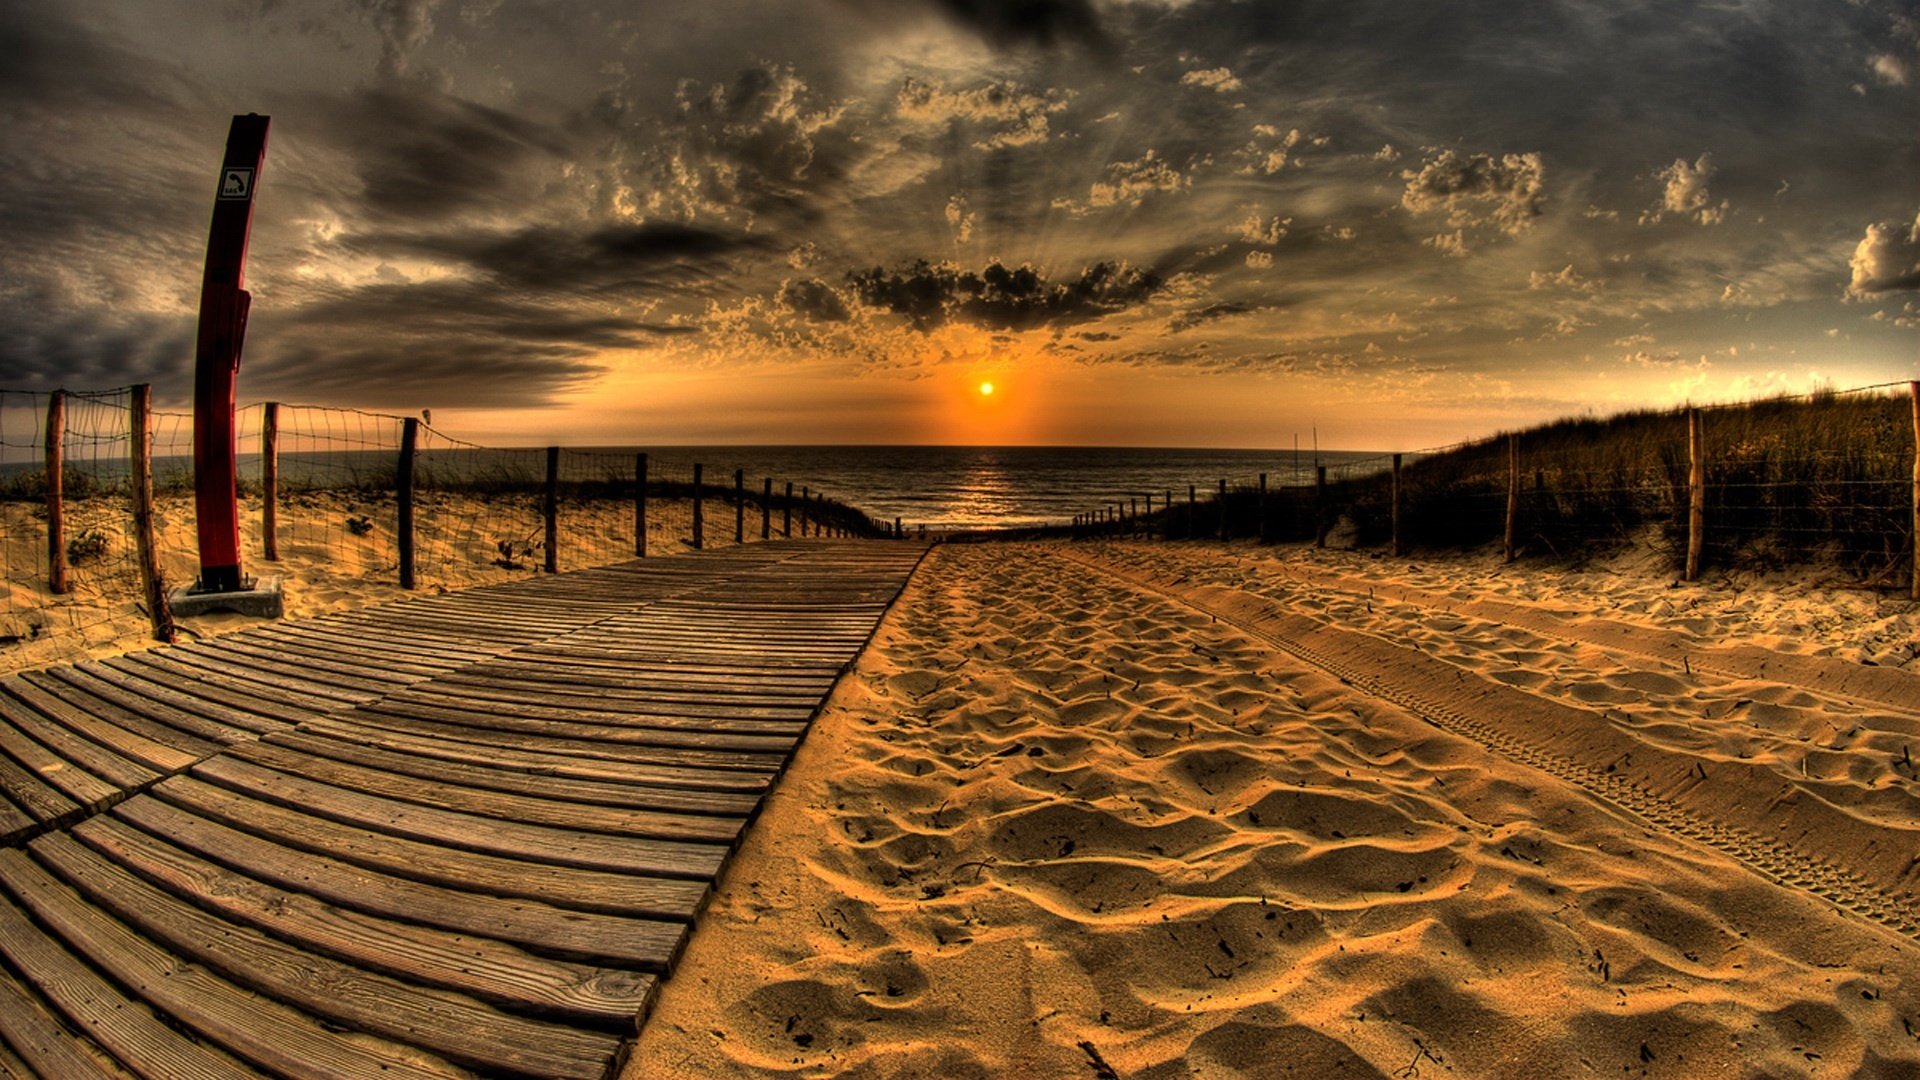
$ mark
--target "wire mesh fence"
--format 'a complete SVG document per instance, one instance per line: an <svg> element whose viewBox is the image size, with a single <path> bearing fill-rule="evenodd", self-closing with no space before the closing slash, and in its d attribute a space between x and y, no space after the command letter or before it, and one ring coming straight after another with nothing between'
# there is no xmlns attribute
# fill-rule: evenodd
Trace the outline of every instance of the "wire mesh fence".
<svg viewBox="0 0 1920 1080"><path fill-rule="evenodd" d="M1587 556L1651 538L1683 566L1694 543L1698 562L1764 567L1820 562L1842 566L1864 585L1900 585L1920 579L1915 570L1916 516L1919 512L1920 390L1904 382L1687 410L1639 411L1603 419L1581 418L1467 443L1317 466L1312 476L1284 486L1261 476L1218 477L1151 493L1124 492L1074 518L1075 535L1257 540L1442 551L1503 544L1510 555ZM1699 424L1700 453L1693 452L1692 423ZM1697 489L1701 527L1692 524Z"/></svg>
<svg viewBox="0 0 1920 1080"><path fill-rule="evenodd" d="M652 461L642 452L593 449L489 447L458 439L418 419L328 407L261 402L236 411L237 495L244 569L249 577L279 575L299 580L287 599L291 614L309 614L420 590L450 589L655 555L793 536L877 537L886 531L852 506L821 498L810 483L747 475L723 462ZM0 671L73 659L138 643L154 625L136 552L132 393L126 388L102 392L0 392L0 553L4 553L6 589L0 600ZM191 586L198 570L191 414L161 411L149 419L154 556L163 587Z"/></svg>

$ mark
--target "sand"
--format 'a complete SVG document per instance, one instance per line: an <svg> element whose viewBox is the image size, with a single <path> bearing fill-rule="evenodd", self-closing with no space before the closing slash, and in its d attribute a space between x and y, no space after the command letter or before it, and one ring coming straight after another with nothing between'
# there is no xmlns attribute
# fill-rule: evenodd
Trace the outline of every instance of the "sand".
<svg viewBox="0 0 1920 1080"><path fill-rule="evenodd" d="M1635 567L1569 574L1475 560L1405 562L1292 547L1114 543L944 547L933 552L815 726L734 862L637 1045L626 1076L1229 1077L1920 1076L1920 925L1915 925L1916 781L1907 746L1920 741L1914 605L1818 587L1720 579L1680 589Z"/></svg>
<svg viewBox="0 0 1920 1080"><path fill-rule="evenodd" d="M66 526L70 541L92 530L103 538L103 551L72 566L72 594L56 598L48 591L45 512L37 503L0 503L0 547L8 572L0 604L0 673L106 655L153 645L124 498L70 501ZM329 491L285 495L279 511L279 561L264 559L258 499L242 499L243 570L249 575L282 577L288 617L304 617L406 597L399 584L393 496ZM471 497L427 493L416 508L417 593L434 593L540 573L544 556L544 530L536 496ZM577 569L633 557L632 503L612 500L562 505L560 568ZM157 500L156 530L163 574L175 587L193 582L198 567L192 498L175 496ZM691 550L691 501L651 500L648 519L649 553L670 554ZM222 613L179 620L180 641L213 636L257 624L257 619ZM732 544L732 508L707 504L704 547ZM758 537L758 515L749 514L750 540ZM503 556L501 543L511 545L511 558Z"/></svg>

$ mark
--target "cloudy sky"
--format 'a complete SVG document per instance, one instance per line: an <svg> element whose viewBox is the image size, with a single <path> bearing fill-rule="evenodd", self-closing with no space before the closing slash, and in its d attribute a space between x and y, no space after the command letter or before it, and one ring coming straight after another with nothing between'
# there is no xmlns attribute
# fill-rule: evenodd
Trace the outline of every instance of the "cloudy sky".
<svg viewBox="0 0 1920 1080"><path fill-rule="evenodd" d="M150 380L164 401L184 403L213 180L232 113L272 115L248 272L254 303L239 396L407 412L430 407L438 428L491 442L971 442L1282 446L1316 428L1324 446L1407 450L1561 415L1920 376L1920 7L1911 0L1558 0L1419 3L1405 0L0 0L0 321L0 388L99 388Z"/></svg>

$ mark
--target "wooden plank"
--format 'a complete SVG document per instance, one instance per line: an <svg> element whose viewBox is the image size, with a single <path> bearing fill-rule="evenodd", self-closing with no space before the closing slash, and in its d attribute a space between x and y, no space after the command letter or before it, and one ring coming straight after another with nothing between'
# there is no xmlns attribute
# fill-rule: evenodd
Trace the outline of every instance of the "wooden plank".
<svg viewBox="0 0 1920 1080"><path fill-rule="evenodd" d="M176 894L189 897L228 920L292 940L305 949L325 953L364 967L547 1015L598 1026L629 1029L657 982L652 975L545 958L485 936L445 931L335 906L304 892L280 888L230 870L108 816L93 818L76 827L73 834L98 852Z"/></svg>
<svg viewBox="0 0 1920 1080"><path fill-rule="evenodd" d="M84 710L24 679L15 677L0 680L0 688L16 702L118 757L134 762L147 769L163 774L181 769L204 755L189 752L150 738L132 729L118 725L110 719Z"/></svg>
<svg viewBox="0 0 1920 1080"><path fill-rule="evenodd" d="M430 727L424 735L357 723L367 717L357 712L351 718L305 724L299 731L354 742L371 747L438 760L515 769L568 782L594 782L754 795L765 790L771 782L772 773L708 769L614 761L524 748L516 749L465 743L436 737Z"/></svg>
<svg viewBox="0 0 1920 1080"><path fill-rule="evenodd" d="M109 1057L47 1010L40 999L20 983L4 966L0 964L0 1049L15 1048L20 1056L14 1059L23 1067L19 1070L23 1075L37 1075L63 1080L67 1077L123 1077L128 1075L113 1065ZM25 1073L30 1062L33 1074Z"/></svg>
<svg viewBox="0 0 1920 1080"><path fill-rule="evenodd" d="M82 805L92 805L157 778L158 774L76 736L28 710L0 700L0 749L38 776L41 781Z"/></svg>
<svg viewBox="0 0 1920 1080"><path fill-rule="evenodd" d="M723 772L776 773L785 760L786 752L760 753L645 744L637 741L620 743L553 738L495 729L484 725L498 715L442 709L434 710L437 716L459 718L430 721L413 719L411 713L425 713L428 708L405 703L381 704L353 712L354 723L415 735L440 738L510 751L532 751L563 754L578 758L588 757L631 765L662 765Z"/></svg>
<svg viewBox="0 0 1920 1080"><path fill-rule="evenodd" d="M601 1080L619 1045L615 1037L504 1013L464 995L414 985L298 948L284 941L219 918L170 895L63 834L50 834L32 842L34 856L94 905L136 931L153 945L191 964L204 965L228 981L287 1004L304 1013L413 1046L423 1047L469 1067L575 1080ZM26 875L15 874L8 883L18 886Z"/></svg>
<svg viewBox="0 0 1920 1080"><path fill-rule="evenodd" d="M251 631L223 636L216 641L223 647L249 649L261 655L277 655L292 658L321 670L331 670L335 664L342 670L366 672L368 678L380 678L398 685L429 678L464 665L467 661L456 663L425 663L407 658L417 656L414 649L398 647L382 652L362 643L344 647L337 641L322 643L301 635Z"/></svg>
<svg viewBox="0 0 1920 1080"><path fill-rule="evenodd" d="M390 688L392 683L382 681L369 689L359 685L364 680L337 677L333 672L316 671L288 658L264 660L241 649L227 649L217 639L158 651L150 655L164 658L174 663L250 682L266 682L278 689L349 706L374 697Z"/></svg>
<svg viewBox="0 0 1920 1080"><path fill-rule="evenodd" d="M211 687L193 684L189 690L157 673L134 666L114 662L115 658L102 661L86 661L76 666L103 681L134 694L149 696L175 708L254 733L281 729L301 720L315 718L318 714L275 706L265 707L253 696L226 693Z"/></svg>
<svg viewBox="0 0 1920 1080"><path fill-rule="evenodd" d="M731 679L685 679L635 672L625 667L530 663L502 658L433 680L434 685L469 683L484 685L512 685L533 689L551 688L578 694L613 693L621 698L641 697L658 702L721 702L748 706L801 707L811 711L832 681L815 679L782 687L756 687Z"/></svg>
<svg viewBox="0 0 1920 1080"><path fill-rule="evenodd" d="M704 745L783 752L812 715L814 705L774 707L713 702L660 702L648 696L515 690L503 679L457 683L441 680L415 686L366 707L374 709L413 704L499 718L485 726L540 733L553 737L652 742L675 730L690 734L668 745ZM718 738L724 732L741 737L736 742ZM787 743L764 741L758 737L784 737ZM695 738L693 733L709 733L714 738Z"/></svg>
<svg viewBox="0 0 1920 1080"><path fill-rule="evenodd" d="M152 651L131 653L103 660L104 664L151 673L151 677L180 684L196 693L218 690L238 697L238 704L256 703L257 707L271 709L273 715L283 715L291 710L322 714L359 704L359 699L344 699L338 695L313 693L306 690L304 681L291 678L280 678L248 669L210 664L202 657L193 656L185 647L176 646ZM184 657L175 657L174 652L187 653Z"/></svg>
<svg viewBox="0 0 1920 1080"><path fill-rule="evenodd" d="M204 742L220 744L256 737L256 731L215 720L161 701L157 695L134 692L102 678L98 672L81 667L67 666L26 673L21 676L54 690L54 684L60 684L89 699L108 703L127 712L145 716L154 723ZM59 689L60 694L76 701L65 689Z"/></svg>
<svg viewBox="0 0 1920 1080"><path fill-rule="evenodd" d="M15 839L35 827L39 820L14 798L14 792L9 782L9 777L5 769L0 769L0 844L12 844ZM38 784L37 780L0 758L0 765L11 768L26 780ZM46 793L52 790L40 785Z"/></svg>
<svg viewBox="0 0 1920 1080"><path fill-rule="evenodd" d="M113 818L139 825L164 841L259 880L355 911L472 934L592 961L664 967L707 887L705 883L552 867L531 875L524 862L402 840L261 803L186 780L168 780L156 790L168 800L137 798L113 807ZM256 836L245 828L262 828L270 838Z"/></svg>
<svg viewBox="0 0 1920 1080"><path fill-rule="evenodd" d="M221 743L157 721L144 713L123 707L115 702L86 691L48 671L29 671L19 674L20 681L57 698L68 706L101 719L171 749L198 757L217 752Z"/></svg>
<svg viewBox="0 0 1920 1080"><path fill-rule="evenodd" d="M617 872L688 878L712 878L727 852L724 845L611 837L413 805L308 780L227 757L220 757L201 762L192 769L194 777L261 800L301 809L339 822L450 848L521 859L531 863L526 872L537 873L541 863Z"/></svg>
<svg viewBox="0 0 1920 1080"><path fill-rule="evenodd" d="M605 807L422 781L416 778L313 755L272 743L256 743L234 748L230 756L308 780L417 805L507 821L612 835L729 844L736 841L746 819Z"/></svg>
<svg viewBox="0 0 1920 1080"><path fill-rule="evenodd" d="M413 675L394 671L389 665L361 658L358 662L314 656L304 651L234 640L229 636L195 646L195 651L218 661L232 660L270 669L285 669L299 672L306 678L376 696L432 675Z"/></svg>
<svg viewBox="0 0 1920 1080"><path fill-rule="evenodd" d="M424 755L396 753L357 741L347 741L304 730L266 736L265 741L313 754L446 784L497 790L576 803L747 817L758 804L758 795L681 789L661 786L558 777L520 770L513 761L502 761L497 754L475 755L475 764Z"/></svg>
<svg viewBox="0 0 1920 1080"><path fill-rule="evenodd" d="M254 1078L253 1071L188 1039L141 1008L130 1006L86 967L93 964L121 985L134 987L149 1005L219 1046L270 1071L313 1080L354 1080L374 1076L428 1080L461 1075L456 1069L417 1052L380 1045L332 1031L282 1005L250 994L200 967L182 962L76 896L17 850L0 851L0 882L40 924L88 964L79 963L31 926L11 904L0 903L0 936L12 959L17 945L35 967L26 975L45 997L66 996L74 1006L62 1010L130 1067L145 1076L200 1080L204 1078ZM68 983L80 987L77 998L66 991Z"/></svg>

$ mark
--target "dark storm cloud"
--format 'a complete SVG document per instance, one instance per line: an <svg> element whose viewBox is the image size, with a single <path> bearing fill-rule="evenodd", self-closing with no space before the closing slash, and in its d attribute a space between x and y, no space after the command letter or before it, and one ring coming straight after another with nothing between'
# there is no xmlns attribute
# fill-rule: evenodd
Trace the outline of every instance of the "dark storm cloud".
<svg viewBox="0 0 1920 1080"><path fill-rule="evenodd" d="M812 322L845 322L852 316L846 303L832 287L817 279L810 279L784 282L777 297L781 303Z"/></svg>
<svg viewBox="0 0 1920 1080"><path fill-rule="evenodd" d="M689 326L656 324L619 316L588 314L563 306L510 297L495 288L474 281L365 286L288 311L263 313L250 330L246 349L247 383L254 390L316 400L320 391L379 407L538 405L598 375L602 367L592 358L602 350L632 348L696 330Z"/></svg>
<svg viewBox="0 0 1920 1080"><path fill-rule="evenodd" d="M0 385L8 389L39 390L58 388L93 389L164 380L191 372L194 325L191 317L105 311L68 311L40 307L29 310L13 309L4 319L8 332L0 336Z"/></svg>
<svg viewBox="0 0 1920 1080"><path fill-rule="evenodd" d="M579 229L539 225L510 231L471 231L446 234L373 234L345 239L347 248L379 254L412 254L462 262L500 286L533 292L597 295L691 294L720 274L732 254L767 250L772 242L768 237L725 232L668 221Z"/></svg>
<svg viewBox="0 0 1920 1080"><path fill-rule="evenodd" d="M388 85L356 92L331 112L332 138L353 151L356 172L362 184L361 201L368 210L398 219L415 220L445 217L481 204L505 208L536 193L522 183L521 172L531 160L563 160L569 149L547 124L420 87Z"/></svg>
<svg viewBox="0 0 1920 1080"><path fill-rule="evenodd" d="M1237 302L1220 302L1201 308L1179 313L1170 320L1168 326L1170 331L1178 333L1190 330L1213 321L1258 310L1254 305Z"/></svg>
<svg viewBox="0 0 1920 1080"><path fill-rule="evenodd" d="M1050 283L1040 271L1026 264L1012 270L995 261L978 273L920 260L904 271L888 272L878 267L849 274L848 279L860 303L904 316L912 327L923 332L956 320L995 329L1029 329L1051 324L1070 324L1100 318L1144 301L1162 287L1163 280L1152 272L1121 263L1101 262L1086 268L1076 280Z"/></svg>
<svg viewBox="0 0 1920 1080"><path fill-rule="evenodd" d="M1113 48L1112 39L1090 0L917 0L909 5L896 0L843 0L847 5L875 13L892 14L900 8L913 7L935 11L947 19L971 31L998 48L1037 47L1048 50L1064 45L1084 46L1104 54Z"/></svg>

